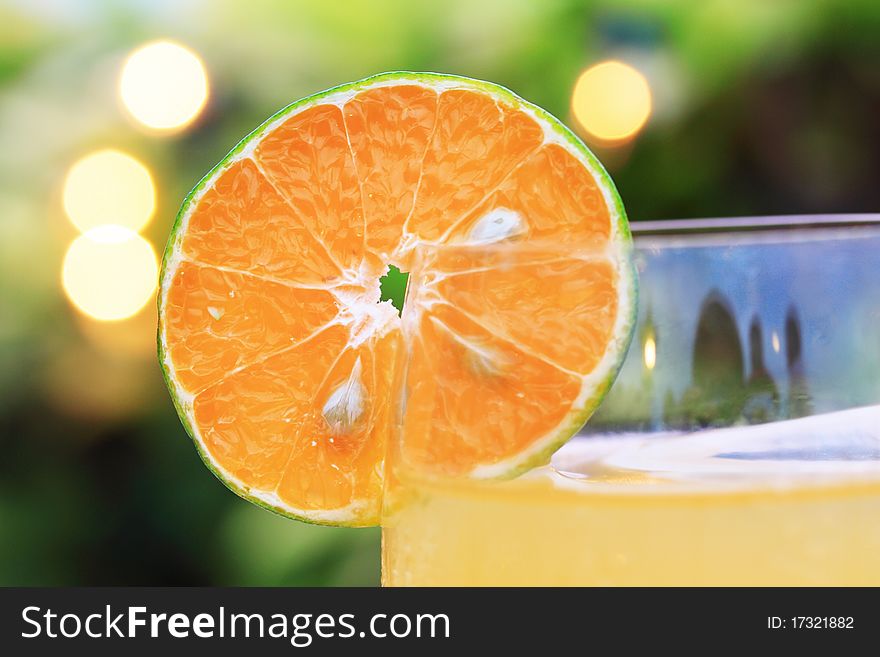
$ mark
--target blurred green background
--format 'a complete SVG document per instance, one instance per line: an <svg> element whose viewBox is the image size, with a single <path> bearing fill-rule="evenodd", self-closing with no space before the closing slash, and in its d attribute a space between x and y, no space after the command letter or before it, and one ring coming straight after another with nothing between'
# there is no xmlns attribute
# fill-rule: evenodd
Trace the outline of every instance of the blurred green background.
<svg viewBox="0 0 880 657"><path fill-rule="evenodd" d="M114 147L138 159L153 173L157 208L142 234L160 251L185 192L247 132L288 102L330 86L387 70L432 70L497 81L557 115L587 138L616 180L632 221L718 215L877 211L880 199L880 5L876 0L614 0L491 0L312 2L89 1L5 0L0 4L0 584L375 585L379 579L379 531L321 528L288 521L249 505L225 490L200 462L166 394L154 353L155 311L152 302L124 321L100 322L78 311L65 296L60 277L65 252L78 233L66 215L61 197L66 173L75 161L96 150ZM205 109L183 130L159 135L134 121L119 100L119 73L129 52L155 39L173 39L200 55L211 84ZM652 88L652 114L639 134L617 144L599 143L572 117L571 93L582 70L610 58L626 62L643 74Z"/></svg>

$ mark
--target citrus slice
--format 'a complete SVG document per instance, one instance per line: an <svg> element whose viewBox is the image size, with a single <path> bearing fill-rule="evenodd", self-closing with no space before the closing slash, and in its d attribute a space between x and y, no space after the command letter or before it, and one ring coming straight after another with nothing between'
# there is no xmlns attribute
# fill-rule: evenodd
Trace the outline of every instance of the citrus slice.
<svg viewBox="0 0 880 657"><path fill-rule="evenodd" d="M392 382L395 358L407 332L410 380L418 382L407 398L405 445L408 457L440 472L482 477L507 476L543 461L584 423L614 379L630 339L636 299L628 229L622 205L610 179L587 148L555 118L500 86L439 74L389 73L339 87L289 105L244 139L186 198L174 224L164 257L159 298L159 357L178 412L207 466L238 495L285 515L317 523L367 525L378 522L395 393ZM421 292L411 291L402 318L388 300L380 303L380 279L392 265L407 273L421 255L422 273L437 273ZM508 244L530 247L532 255L510 266L492 248Z"/></svg>

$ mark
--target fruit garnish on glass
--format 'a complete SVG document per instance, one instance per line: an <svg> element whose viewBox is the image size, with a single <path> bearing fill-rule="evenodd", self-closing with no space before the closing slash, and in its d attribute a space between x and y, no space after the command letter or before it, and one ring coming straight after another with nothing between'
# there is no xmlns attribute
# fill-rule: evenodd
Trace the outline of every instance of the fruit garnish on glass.
<svg viewBox="0 0 880 657"><path fill-rule="evenodd" d="M447 75L392 72L325 91L288 106L247 136L187 196L176 220L164 255L159 301L159 358L176 408L207 466L235 493L284 515L315 523L361 526L380 523L390 455L427 474L468 479L508 478L542 464L587 421L612 383L627 351L635 319L636 284L627 219L614 185L592 153L557 119L498 85ZM382 296L382 284L391 269L414 273L402 312Z"/></svg>

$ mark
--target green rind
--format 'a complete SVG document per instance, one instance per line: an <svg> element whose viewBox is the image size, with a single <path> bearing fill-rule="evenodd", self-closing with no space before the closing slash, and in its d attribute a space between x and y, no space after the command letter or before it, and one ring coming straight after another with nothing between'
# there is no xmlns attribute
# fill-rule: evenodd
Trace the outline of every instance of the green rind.
<svg viewBox="0 0 880 657"><path fill-rule="evenodd" d="M375 525L374 519L353 518L344 522L333 522L293 513L290 509L273 505L253 496L249 491L231 481L214 465L204 449L178 396L167 365L162 340L164 317L162 302L169 262L182 235L180 226L194 198L202 192L210 180L272 124L303 106L317 103L322 99L339 93L356 92L386 81L414 82L429 85L433 82L460 82L506 100L512 105L527 108L544 121L572 148L578 151L598 175L597 182L609 192L617 213L617 229L620 246L630 253L625 254L630 272L628 294L629 303L628 319L617 362L581 408L571 414L555 439L551 438L546 448L528 457L497 478L509 480L537 466L546 464L554 453L584 426L604 398L620 371L634 333L638 291L637 274L631 257L632 241L624 206L611 177L601 163L571 129L544 109L525 100L501 85L462 76L427 72L394 71L374 75L357 81L336 86L291 103L272 115L237 143L187 194L175 218L163 254L157 299L159 318L157 334L157 353L165 382L179 418L204 464L224 486L245 500L279 515L311 524L354 527Z"/></svg>

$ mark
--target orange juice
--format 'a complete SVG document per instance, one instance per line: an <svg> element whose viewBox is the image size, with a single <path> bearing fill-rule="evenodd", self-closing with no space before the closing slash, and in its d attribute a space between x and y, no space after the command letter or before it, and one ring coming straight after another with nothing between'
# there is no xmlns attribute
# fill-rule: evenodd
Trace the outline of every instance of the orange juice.
<svg viewBox="0 0 880 657"><path fill-rule="evenodd" d="M440 481L404 476L385 517L383 535L383 584L388 585L581 585L586 586L701 585L880 585L880 405L755 426L710 430L682 435L577 438L563 448L551 466L509 482Z"/></svg>

